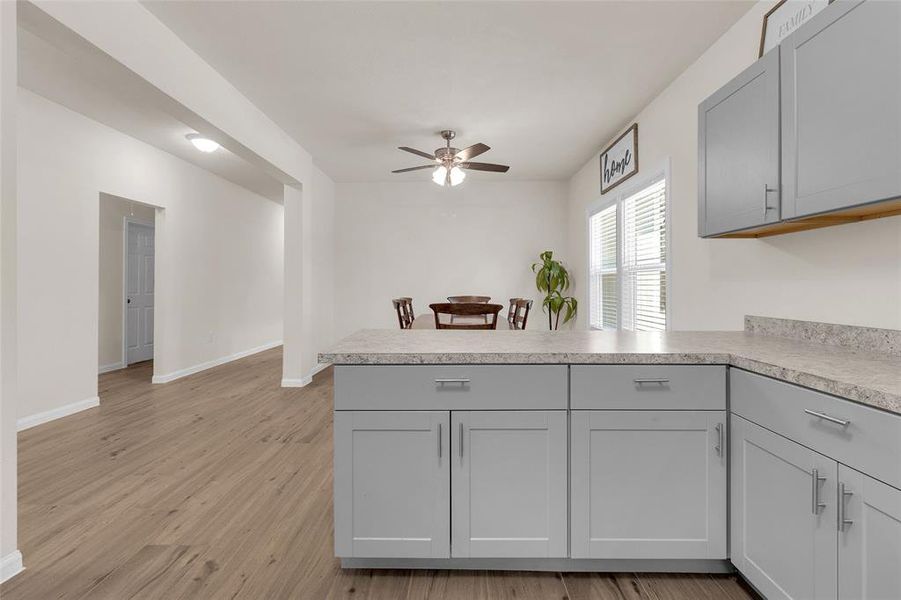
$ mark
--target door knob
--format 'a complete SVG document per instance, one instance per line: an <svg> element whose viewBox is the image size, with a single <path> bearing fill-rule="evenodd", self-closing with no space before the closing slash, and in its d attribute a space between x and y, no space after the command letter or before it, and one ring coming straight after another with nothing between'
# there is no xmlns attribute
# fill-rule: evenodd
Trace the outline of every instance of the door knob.
<svg viewBox="0 0 901 600"><path fill-rule="evenodd" d="M129 297L127 300L128 305L129 304L131 303L131 299Z"/></svg>

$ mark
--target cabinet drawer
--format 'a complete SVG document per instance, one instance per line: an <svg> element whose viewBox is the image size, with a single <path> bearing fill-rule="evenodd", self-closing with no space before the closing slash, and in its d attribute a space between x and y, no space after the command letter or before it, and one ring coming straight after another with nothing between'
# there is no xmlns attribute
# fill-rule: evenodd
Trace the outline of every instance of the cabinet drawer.
<svg viewBox="0 0 901 600"><path fill-rule="evenodd" d="M664 410L675 409L696 410L726 410L725 366L621 365L573 365L571 369L571 409Z"/></svg>
<svg viewBox="0 0 901 600"><path fill-rule="evenodd" d="M901 417L825 394L733 368L730 376L732 412L840 462L859 470L896 487L901 487ZM845 425L830 421L827 417L849 422Z"/></svg>
<svg viewBox="0 0 901 600"><path fill-rule="evenodd" d="M567 365L419 365L385 366L335 366L334 410L502 410L567 409Z"/></svg>

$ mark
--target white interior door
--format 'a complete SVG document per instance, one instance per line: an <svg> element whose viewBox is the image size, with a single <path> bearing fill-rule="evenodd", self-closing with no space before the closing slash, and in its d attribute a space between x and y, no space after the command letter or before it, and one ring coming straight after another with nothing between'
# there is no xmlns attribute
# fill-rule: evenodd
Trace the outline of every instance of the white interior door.
<svg viewBox="0 0 901 600"><path fill-rule="evenodd" d="M154 227L134 222L127 222L127 258L125 270L125 334L126 364L153 359L154 297Z"/></svg>

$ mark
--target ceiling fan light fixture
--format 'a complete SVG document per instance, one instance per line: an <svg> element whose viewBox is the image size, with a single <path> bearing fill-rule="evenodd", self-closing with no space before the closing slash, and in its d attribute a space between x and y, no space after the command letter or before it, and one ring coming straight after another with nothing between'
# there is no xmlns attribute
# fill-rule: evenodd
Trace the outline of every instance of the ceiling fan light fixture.
<svg viewBox="0 0 901 600"><path fill-rule="evenodd" d="M450 171L450 182L451 186L455 186L463 182L466 177L464 170L457 166L454 166Z"/></svg>
<svg viewBox="0 0 901 600"><path fill-rule="evenodd" d="M470 160L488 151L490 147L482 143L477 143L461 150L450 146L451 140L455 138L455 132L451 130L444 130L439 133L446 143L445 147L437 149L434 153L429 153L406 146L398 146L399 150L416 155L429 160L431 164L410 167L393 170L396 174L414 171L433 169L432 176L433 182L440 186L457 186L464 181L469 170L505 173L509 170L509 166L494 163L474 162Z"/></svg>

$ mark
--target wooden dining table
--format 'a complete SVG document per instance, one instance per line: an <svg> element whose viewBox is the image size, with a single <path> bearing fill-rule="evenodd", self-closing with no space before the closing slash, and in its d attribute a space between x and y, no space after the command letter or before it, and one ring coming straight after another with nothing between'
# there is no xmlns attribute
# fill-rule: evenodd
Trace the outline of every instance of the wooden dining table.
<svg viewBox="0 0 901 600"><path fill-rule="evenodd" d="M436 329L434 313L424 313L415 317L410 329ZM458 316L454 317L453 321L455 325L470 324L485 324L483 316ZM497 330L510 330L515 328L507 321L506 317L499 315L497 323ZM441 323L450 322L450 315L444 314L440 314Z"/></svg>

